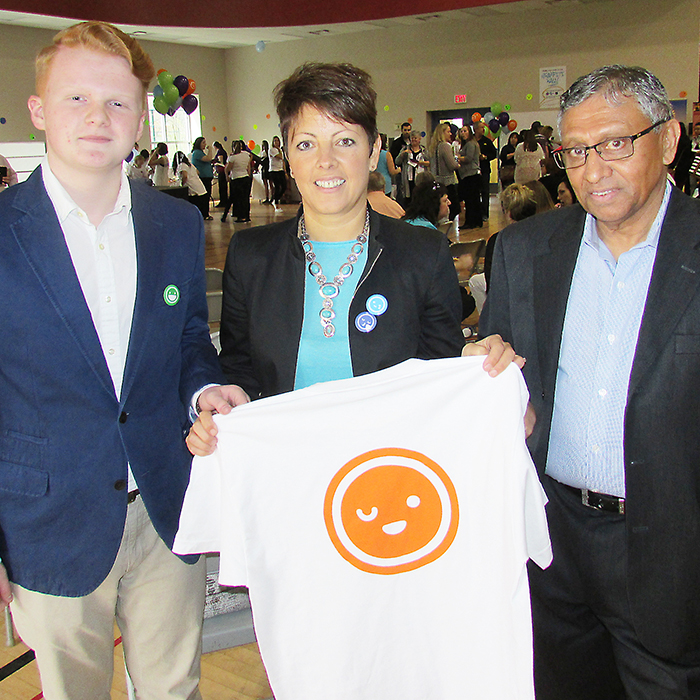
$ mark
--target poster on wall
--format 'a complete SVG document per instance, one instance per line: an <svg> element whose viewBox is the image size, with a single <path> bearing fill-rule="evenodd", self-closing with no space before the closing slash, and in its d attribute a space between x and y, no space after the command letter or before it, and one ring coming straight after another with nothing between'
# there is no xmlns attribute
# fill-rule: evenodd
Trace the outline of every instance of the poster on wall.
<svg viewBox="0 0 700 700"><path fill-rule="evenodd" d="M566 66L557 66L559 67L540 68L540 109L559 109L559 97L566 89Z"/></svg>

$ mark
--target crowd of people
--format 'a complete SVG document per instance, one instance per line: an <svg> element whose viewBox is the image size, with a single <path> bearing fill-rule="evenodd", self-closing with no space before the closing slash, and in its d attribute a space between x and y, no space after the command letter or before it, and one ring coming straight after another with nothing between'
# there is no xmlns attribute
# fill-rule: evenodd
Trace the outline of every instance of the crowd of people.
<svg viewBox="0 0 700 700"><path fill-rule="evenodd" d="M409 122L389 148L376 129L376 96L369 73L348 64L305 63L275 89L281 134L255 154L239 139L230 151L199 136L188 155L159 142L151 153L132 149L128 179L122 161L141 135L153 64L135 39L102 22L85 22L61 31L36 59L36 94L28 99L32 123L47 134L47 156L25 183L0 159L0 261L6 300L0 344L4 464L0 474L0 602L11 605L18 631L36 653L45 696L87 700L110 696L114 619L122 631L125 661L139 697L197 698L205 575L203 561L171 552L193 455L210 455L218 444L214 413L227 414L251 400L389 368L410 358L484 357L483 369L493 377L516 362L528 385L530 401L524 420L529 449L546 493L553 562L549 567L528 566L534 638L534 681L538 700L696 699L700 675L700 430L700 352L700 206L692 197L700 171L700 129L685 141L662 83L645 69L610 65L577 79L561 97L560 144L552 141L552 128L535 123L522 135L511 134L499 155L482 122L457 129L438 123L426 146ZM214 176L218 179L225 213L249 222L251 175L258 168L265 176L268 200L277 210L291 170L303 202L293 218L233 235L224 269L220 356L211 345L207 322L203 246ZM469 280L475 253L436 230L444 219L477 229L487 215L491 162L499 158L502 208L508 227L489 240L479 341L465 345L460 324L473 307L456 282ZM186 186L196 209L156 191L174 180ZM71 133L86 124L111 138L72 140ZM78 84L88 98L66 107ZM132 183L148 177L156 188Z"/></svg>

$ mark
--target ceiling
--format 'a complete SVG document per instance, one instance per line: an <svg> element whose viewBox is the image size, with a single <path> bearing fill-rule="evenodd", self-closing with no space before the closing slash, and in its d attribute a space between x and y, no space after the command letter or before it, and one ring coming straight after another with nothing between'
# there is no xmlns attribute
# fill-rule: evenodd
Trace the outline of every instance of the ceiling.
<svg viewBox="0 0 700 700"><path fill-rule="evenodd" d="M255 45L259 42L271 43L360 32L399 26L417 26L461 18L493 16L550 8L554 5L582 5L609 0L416 0L410 4L410 9L426 9L422 13L405 16L406 3L401 0L384 0L381 5L374 0L355 0L355 4L320 0L306 0L294 3L289 0L264 0L264 13L260 11L260 0L208 0L206 14L200 10L201 4L187 0L172 0L150 4L141 0L124 0L120 4L110 0L93 0L89 3L73 0L0 0L5 9L0 10L0 23L59 30L81 20L98 19L115 23L123 30L143 40L188 44L216 48L226 48ZM228 27L206 27L214 19ZM313 24L303 23L312 17L320 21Z"/></svg>

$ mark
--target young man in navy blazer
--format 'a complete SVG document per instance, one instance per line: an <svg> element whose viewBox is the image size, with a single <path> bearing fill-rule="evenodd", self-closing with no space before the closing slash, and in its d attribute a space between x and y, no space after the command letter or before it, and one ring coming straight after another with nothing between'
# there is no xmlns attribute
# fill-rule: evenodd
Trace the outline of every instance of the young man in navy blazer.
<svg viewBox="0 0 700 700"><path fill-rule="evenodd" d="M109 25L89 21L60 32L37 58L37 93L28 102L33 124L46 133L47 157L26 182L0 193L0 311L3 321L0 339L0 534L0 599L9 604L21 637L36 653L46 699L97 700L109 699L112 673L114 619L120 626L127 666L139 697L197 698L204 581L203 562L178 558L170 551L189 474L190 457L183 439L193 407L227 413L232 405L248 400L240 390L224 386L207 328L202 215L193 207L138 184L130 186L121 164L143 131L147 88L154 75L153 65L136 41Z"/></svg>

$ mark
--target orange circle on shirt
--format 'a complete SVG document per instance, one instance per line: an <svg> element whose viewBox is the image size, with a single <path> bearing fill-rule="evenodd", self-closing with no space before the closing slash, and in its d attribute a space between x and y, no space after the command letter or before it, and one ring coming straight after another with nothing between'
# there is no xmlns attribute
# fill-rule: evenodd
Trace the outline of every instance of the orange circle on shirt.
<svg viewBox="0 0 700 700"><path fill-rule="evenodd" d="M342 557L358 569L371 573L394 574L416 569L434 561L447 551L456 536L459 517L456 491L446 472L436 463L421 453L400 448L390 448L370 451L356 457L343 466L333 478L327 490L324 505L324 519L331 540Z"/></svg>

